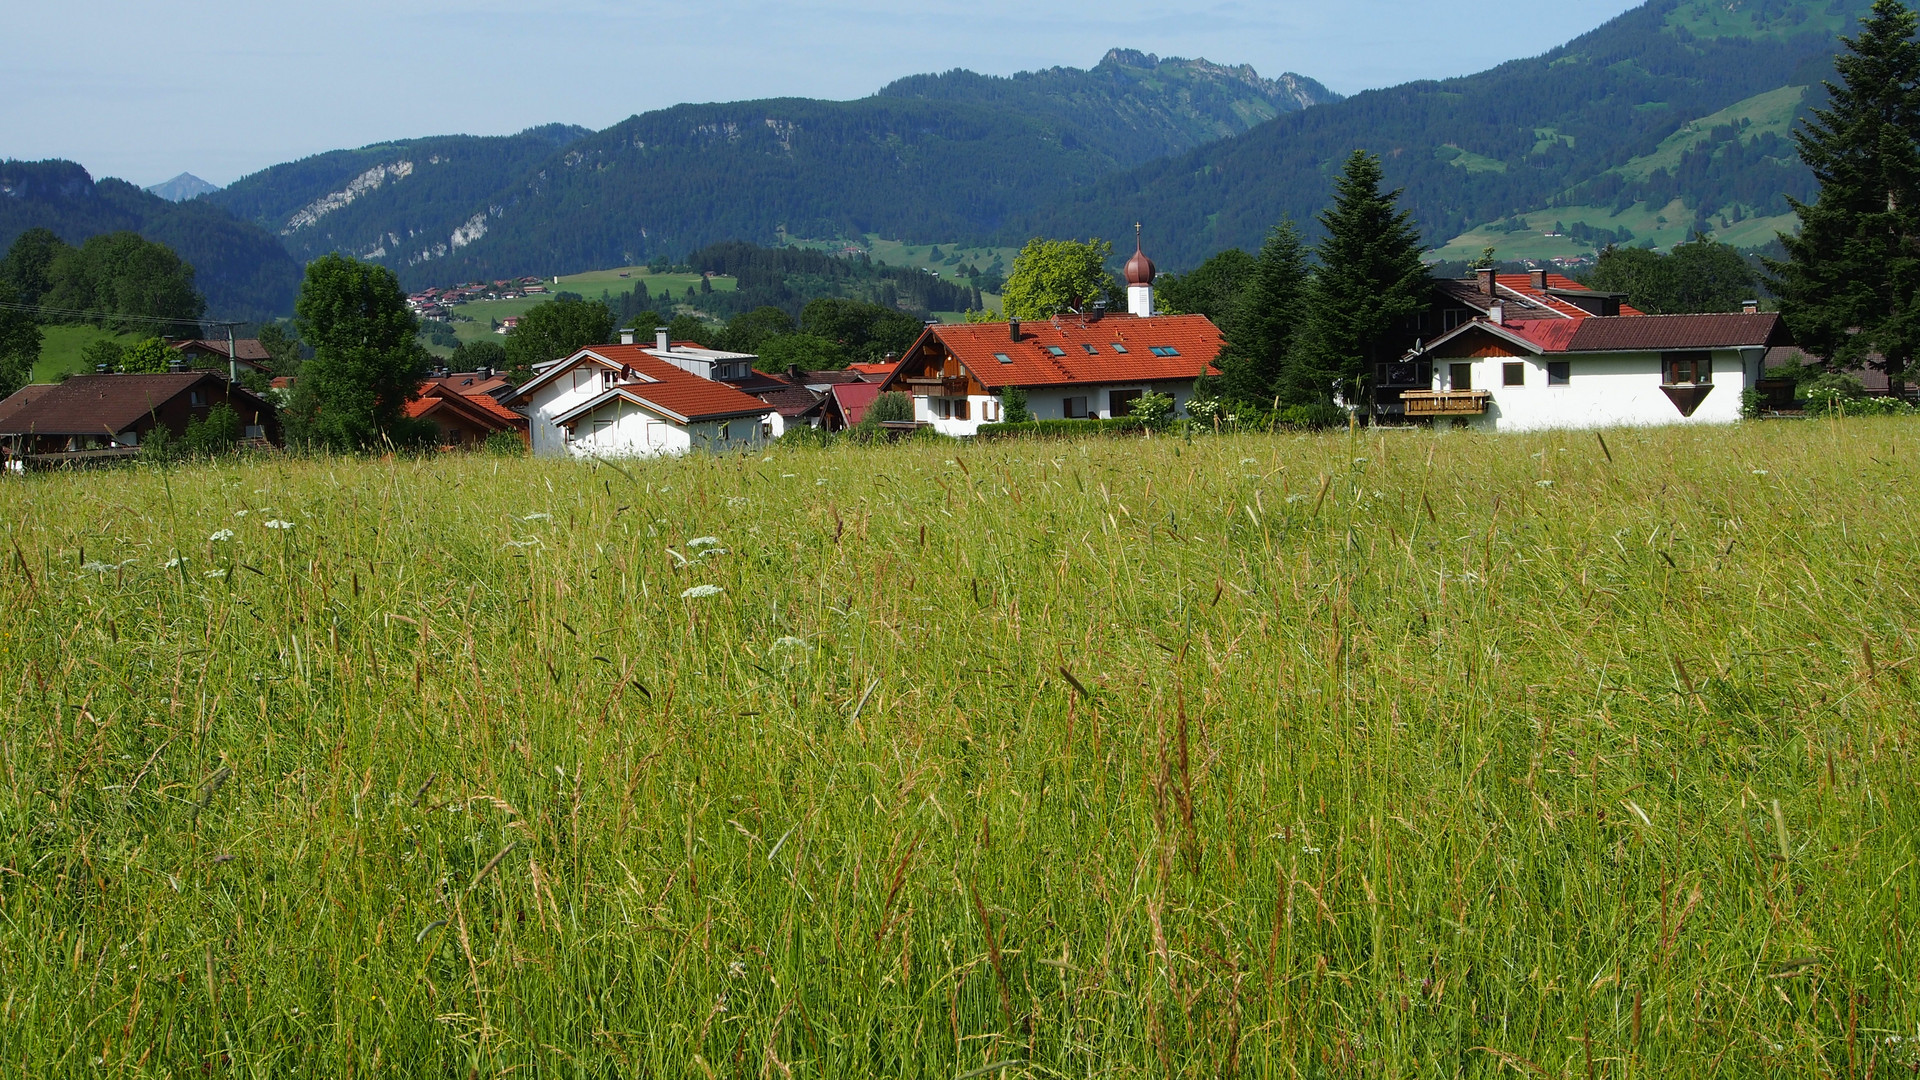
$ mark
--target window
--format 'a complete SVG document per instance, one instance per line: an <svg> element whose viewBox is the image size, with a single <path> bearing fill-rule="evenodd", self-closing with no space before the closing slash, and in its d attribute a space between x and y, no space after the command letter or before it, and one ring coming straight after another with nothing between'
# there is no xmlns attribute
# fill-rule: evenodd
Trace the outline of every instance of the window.
<svg viewBox="0 0 1920 1080"><path fill-rule="evenodd" d="M207 405L207 400L205 392L200 390L194 390L189 392L189 401L191 407L203 407Z"/></svg>
<svg viewBox="0 0 1920 1080"><path fill-rule="evenodd" d="M264 439L266 436L264 425L255 424L244 427L244 438L251 440L260 439Z"/></svg>
<svg viewBox="0 0 1920 1080"><path fill-rule="evenodd" d="M970 402L966 399L956 399L951 402L953 419L965 421L970 419Z"/></svg>
<svg viewBox="0 0 1920 1080"><path fill-rule="evenodd" d="M1083 344L1083 348L1088 355L1098 355L1098 349L1096 345L1092 344Z"/></svg>
<svg viewBox="0 0 1920 1080"><path fill-rule="evenodd" d="M1712 383L1712 359L1710 353L1703 352L1663 353L1664 382L1668 385L1705 385Z"/></svg>
<svg viewBox="0 0 1920 1080"><path fill-rule="evenodd" d="M1550 361L1548 365L1548 386L1565 386L1570 384L1570 362L1564 361Z"/></svg>
<svg viewBox="0 0 1920 1080"><path fill-rule="evenodd" d="M603 435L609 435L614 425L612 420L595 420L592 424L591 432L593 441L598 443L603 441Z"/></svg>
<svg viewBox="0 0 1920 1080"><path fill-rule="evenodd" d="M999 422L1001 418L1000 403L998 399L989 399L983 406L983 420L990 422Z"/></svg>
<svg viewBox="0 0 1920 1080"><path fill-rule="evenodd" d="M725 422L718 425L717 437L719 442L728 442L731 438L731 423Z"/></svg>
<svg viewBox="0 0 1920 1080"><path fill-rule="evenodd" d="M761 425L761 439L768 440L773 437L772 425L771 421L763 421Z"/></svg>
<svg viewBox="0 0 1920 1080"><path fill-rule="evenodd" d="M1068 418L1088 418L1088 399L1082 395L1078 397L1068 397L1063 400L1063 417Z"/></svg>
<svg viewBox="0 0 1920 1080"><path fill-rule="evenodd" d="M1181 355L1178 349L1173 347L1152 347L1150 350L1153 355L1161 357L1177 357Z"/></svg>
<svg viewBox="0 0 1920 1080"><path fill-rule="evenodd" d="M1045 351L1056 357L1065 357L1065 352L1064 348L1056 346L1047 346Z"/></svg>
<svg viewBox="0 0 1920 1080"><path fill-rule="evenodd" d="M1005 364L1009 364L1013 362L1007 353L994 353L995 359L1000 363Z"/></svg>
<svg viewBox="0 0 1920 1080"><path fill-rule="evenodd" d="M1129 353L1127 346L1121 343L1113 343L1112 346L1113 350L1118 354L1125 355Z"/></svg>
<svg viewBox="0 0 1920 1080"><path fill-rule="evenodd" d="M1525 377L1526 367L1525 363L1504 363L1502 373L1502 385L1506 387L1523 387L1526 382Z"/></svg>
<svg viewBox="0 0 1920 1080"><path fill-rule="evenodd" d="M1143 395L1144 391L1139 389L1109 391L1109 416L1113 418L1121 418L1130 415L1131 404Z"/></svg>
<svg viewBox="0 0 1920 1080"><path fill-rule="evenodd" d="M1472 390L1472 365L1465 363L1456 363L1449 366L1450 389L1457 392Z"/></svg>

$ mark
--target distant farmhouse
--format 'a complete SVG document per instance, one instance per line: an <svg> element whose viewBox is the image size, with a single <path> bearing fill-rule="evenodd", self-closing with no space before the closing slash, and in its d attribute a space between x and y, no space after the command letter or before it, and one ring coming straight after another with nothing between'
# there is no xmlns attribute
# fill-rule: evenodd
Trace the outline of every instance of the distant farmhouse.
<svg viewBox="0 0 1920 1080"><path fill-rule="evenodd" d="M0 403L0 448L11 467L52 465L131 457L158 427L175 436L183 435L190 421L206 418L214 407L225 404L239 416L243 439L263 445L279 445L282 433L271 405L212 371L156 374L118 374L74 376L61 383L29 385Z"/></svg>
<svg viewBox="0 0 1920 1080"><path fill-rule="evenodd" d="M744 379L752 374L752 356L707 350L690 343L669 343L663 332L652 348L630 343L593 347L537 367L535 376L519 389L510 402L525 407L531 427L531 443L535 455L598 458L671 456L696 451L752 450L763 446L772 435L774 409L767 403L719 380L721 376Z"/></svg>

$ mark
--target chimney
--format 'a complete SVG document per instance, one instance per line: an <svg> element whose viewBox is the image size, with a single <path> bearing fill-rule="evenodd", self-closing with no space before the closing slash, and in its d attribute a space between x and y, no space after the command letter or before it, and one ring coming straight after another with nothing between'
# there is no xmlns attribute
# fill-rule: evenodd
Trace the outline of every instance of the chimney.
<svg viewBox="0 0 1920 1080"><path fill-rule="evenodd" d="M1106 299L1102 298L1094 302L1092 310L1092 321L1097 322L1103 319L1107 313L1108 303Z"/></svg>
<svg viewBox="0 0 1920 1080"><path fill-rule="evenodd" d="M629 327L620 329L620 344L627 346L631 346L635 344L636 336L636 332L634 328Z"/></svg>
<svg viewBox="0 0 1920 1080"><path fill-rule="evenodd" d="M1021 325L1021 321L1017 318L1009 320L1010 340L1017 342L1022 340Z"/></svg>
<svg viewBox="0 0 1920 1080"><path fill-rule="evenodd" d="M1504 305L1499 303L1495 303L1490 307L1489 319L1495 325L1504 325Z"/></svg>
<svg viewBox="0 0 1920 1080"><path fill-rule="evenodd" d="M1475 271L1479 281L1480 288L1483 294L1490 298L1496 295L1497 268L1488 267L1479 269Z"/></svg>
<svg viewBox="0 0 1920 1080"><path fill-rule="evenodd" d="M655 334L655 348L659 351L665 352L670 350L670 332L669 327L656 327Z"/></svg>
<svg viewBox="0 0 1920 1080"><path fill-rule="evenodd" d="M1530 269L1531 286L1535 291L1545 292L1548 288L1548 271L1543 268Z"/></svg>
<svg viewBox="0 0 1920 1080"><path fill-rule="evenodd" d="M1744 314L1751 315L1759 314L1759 303L1757 299L1744 300L1742 307Z"/></svg>

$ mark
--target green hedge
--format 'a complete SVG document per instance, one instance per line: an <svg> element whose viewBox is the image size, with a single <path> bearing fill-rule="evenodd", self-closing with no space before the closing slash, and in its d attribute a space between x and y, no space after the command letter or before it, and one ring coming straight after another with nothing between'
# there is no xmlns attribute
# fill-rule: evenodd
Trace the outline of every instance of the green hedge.
<svg viewBox="0 0 1920 1080"><path fill-rule="evenodd" d="M1137 434L1146 431L1148 426L1141 420L1130 418L1114 419L1052 419L1018 423L998 423L982 424L975 437L982 439L1033 437L1042 438L1065 438L1104 435Z"/></svg>

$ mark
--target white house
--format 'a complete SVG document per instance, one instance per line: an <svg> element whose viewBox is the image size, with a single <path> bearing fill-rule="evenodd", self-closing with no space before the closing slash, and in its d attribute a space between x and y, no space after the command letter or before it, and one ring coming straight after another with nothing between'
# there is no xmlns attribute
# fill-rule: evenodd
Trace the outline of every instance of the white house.
<svg viewBox="0 0 1920 1080"><path fill-rule="evenodd" d="M529 416L533 451L540 456L607 457L645 457L682 454L691 451L755 450L765 445L771 420L769 405L724 383L709 380L656 357L651 349L625 344L590 347L564 359L537 366L535 377L521 387L509 404L520 405Z"/></svg>
<svg viewBox="0 0 1920 1080"><path fill-rule="evenodd" d="M1729 423L1739 419L1744 391L1758 386L1768 348L1787 343L1779 315L1748 313L1662 316L1615 316L1505 323L1496 317L1471 320L1410 354L1406 361L1430 372L1430 389L1403 392L1407 417L1501 432L1620 426Z"/></svg>

